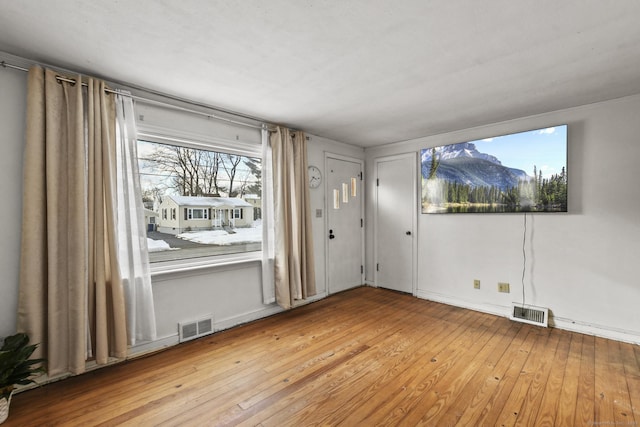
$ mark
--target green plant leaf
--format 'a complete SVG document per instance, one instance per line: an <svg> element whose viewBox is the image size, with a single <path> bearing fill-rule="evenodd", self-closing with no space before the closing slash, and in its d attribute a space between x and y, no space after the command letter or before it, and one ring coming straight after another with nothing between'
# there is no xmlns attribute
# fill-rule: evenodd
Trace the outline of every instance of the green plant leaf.
<svg viewBox="0 0 640 427"><path fill-rule="evenodd" d="M46 361L43 359L29 359L37 347L37 344L29 345L29 338L27 334L23 333L19 333L14 335L6 337L0 349L0 395L4 396L8 396L14 388L15 384L22 385L26 385L33 382L31 378L33 375L45 372L44 366L37 366Z"/></svg>

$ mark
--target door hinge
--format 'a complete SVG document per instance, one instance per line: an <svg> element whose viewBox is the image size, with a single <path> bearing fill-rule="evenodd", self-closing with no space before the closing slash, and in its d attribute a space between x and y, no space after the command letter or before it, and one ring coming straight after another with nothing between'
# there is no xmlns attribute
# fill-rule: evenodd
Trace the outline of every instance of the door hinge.
<svg viewBox="0 0 640 427"><path fill-rule="evenodd" d="M379 263L377 263L376 266L376 271L379 271Z"/></svg>
<svg viewBox="0 0 640 427"><path fill-rule="evenodd" d="M362 264L361 266L360 273L363 274L364 272L364 268Z"/></svg>
<svg viewBox="0 0 640 427"><path fill-rule="evenodd" d="M360 221L361 229L363 226L363 220L361 217Z"/></svg>
<svg viewBox="0 0 640 427"><path fill-rule="evenodd" d="M363 179L363 172L360 172L359 175L361 182Z"/></svg>
<svg viewBox="0 0 640 427"><path fill-rule="evenodd" d="M376 186L379 186L379 179L376 179Z"/></svg>

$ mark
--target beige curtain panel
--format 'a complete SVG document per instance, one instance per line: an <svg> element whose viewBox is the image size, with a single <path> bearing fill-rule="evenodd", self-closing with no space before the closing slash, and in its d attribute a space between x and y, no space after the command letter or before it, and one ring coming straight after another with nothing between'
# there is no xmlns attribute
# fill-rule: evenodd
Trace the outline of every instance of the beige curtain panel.
<svg viewBox="0 0 640 427"><path fill-rule="evenodd" d="M278 127L270 136L273 161L273 183L275 254L274 273L276 300L279 305L287 309L292 307L296 300L303 300L316 294L313 245L308 183L306 139L303 132L291 132L285 128Z"/></svg>
<svg viewBox="0 0 640 427"><path fill-rule="evenodd" d="M59 81L55 72L36 66L31 68L28 75L26 144L24 158L23 217L18 315L18 330L29 333L32 342L40 344L37 357L46 357L49 377L65 373L82 373L87 360L94 357L98 364L106 363L109 356L121 358L126 357L127 343L124 297L116 259L116 232L114 223L115 179L115 111L113 95L105 93L105 83L96 79L76 77L76 85ZM86 90L80 85L81 80L87 85Z"/></svg>

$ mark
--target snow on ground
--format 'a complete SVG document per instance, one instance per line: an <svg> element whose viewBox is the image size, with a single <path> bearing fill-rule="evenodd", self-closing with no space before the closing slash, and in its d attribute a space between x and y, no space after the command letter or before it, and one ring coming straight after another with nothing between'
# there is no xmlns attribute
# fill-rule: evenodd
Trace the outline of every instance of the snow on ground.
<svg viewBox="0 0 640 427"><path fill-rule="evenodd" d="M223 230L207 230L181 233L176 236L180 238L202 244L223 245L228 245L238 243L245 243L258 242L262 241L262 228L260 223L259 223L250 228L234 228L235 234L230 234Z"/></svg>
<svg viewBox="0 0 640 427"><path fill-rule="evenodd" d="M148 251L151 252L156 252L168 250L172 250L172 249L169 245L169 244L162 240L156 240L148 238L147 239Z"/></svg>

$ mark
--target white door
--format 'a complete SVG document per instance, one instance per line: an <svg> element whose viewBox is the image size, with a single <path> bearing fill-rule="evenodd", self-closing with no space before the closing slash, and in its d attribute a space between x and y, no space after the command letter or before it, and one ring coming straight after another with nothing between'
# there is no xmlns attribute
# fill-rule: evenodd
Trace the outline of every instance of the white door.
<svg viewBox="0 0 640 427"><path fill-rule="evenodd" d="M417 217L416 190L417 186L416 163L416 154L408 154L383 158L376 160L376 179L375 246L375 282L377 286L409 293L414 293L416 238L415 233Z"/></svg>
<svg viewBox="0 0 640 427"><path fill-rule="evenodd" d="M334 293L362 285L363 281L363 210L362 173L363 165L361 160L338 156L326 155L326 189L327 235L325 236L327 248L327 280L329 293Z"/></svg>

